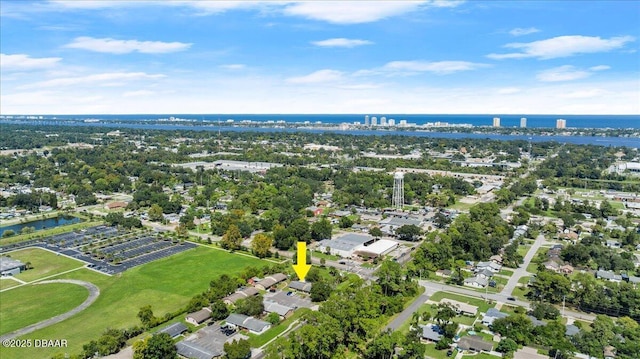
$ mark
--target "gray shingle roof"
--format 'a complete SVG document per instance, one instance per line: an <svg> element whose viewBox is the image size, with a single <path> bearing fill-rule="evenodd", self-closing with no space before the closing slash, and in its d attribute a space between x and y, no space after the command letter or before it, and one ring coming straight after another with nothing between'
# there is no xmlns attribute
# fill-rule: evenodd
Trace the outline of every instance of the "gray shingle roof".
<svg viewBox="0 0 640 359"><path fill-rule="evenodd" d="M461 339L458 343L458 347L464 350L489 351L493 350L493 343L488 342L483 339L479 336L466 336Z"/></svg>
<svg viewBox="0 0 640 359"><path fill-rule="evenodd" d="M307 282L296 281L292 281L289 283L289 287L293 289L309 293L311 290L312 284Z"/></svg>
<svg viewBox="0 0 640 359"><path fill-rule="evenodd" d="M206 348L198 344L192 342L182 341L176 344L178 354L187 358L204 359L210 359L214 357L220 356L224 354L223 352L220 352L213 349Z"/></svg>
<svg viewBox="0 0 640 359"><path fill-rule="evenodd" d="M158 333L165 333L169 334L172 338L174 338L185 332L188 328L182 323L175 323L173 324L168 326L158 331Z"/></svg>
<svg viewBox="0 0 640 359"><path fill-rule="evenodd" d="M270 323L240 314L232 313L225 320L227 323L256 332L260 332L270 325Z"/></svg>

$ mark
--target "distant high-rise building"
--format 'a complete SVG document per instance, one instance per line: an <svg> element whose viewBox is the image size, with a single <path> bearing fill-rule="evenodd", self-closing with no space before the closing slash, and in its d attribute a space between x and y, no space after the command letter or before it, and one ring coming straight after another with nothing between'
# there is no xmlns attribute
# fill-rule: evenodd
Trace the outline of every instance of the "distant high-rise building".
<svg viewBox="0 0 640 359"><path fill-rule="evenodd" d="M370 126L370 120L369 115L365 115L365 126Z"/></svg>
<svg viewBox="0 0 640 359"><path fill-rule="evenodd" d="M387 125L387 121L386 116L385 118L384 116L380 118L380 124L381 126L385 126Z"/></svg>
<svg viewBox="0 0 640 359"><path fill-rule="evenodd" d="M377 117L373 116L375 117L371 117L371 126L377 126Z"/></svg>
<svg viewBox="0 0 640 359"><path fill-rule="evenodd" d="M405 119L401 120L400 121L399 125L402 127L408 126L407 125L407 120L403 120Z"/></svg>
<svg viewBox="0 0 640 359"><path fill-rule="evenodd" d="M564 119L557 119L556 122L556 128L558 129L562 129L566 128L566 120Z"/></svg>
<svg viewBox="0 0 640 359"><path fill-rule="evenodd" d="M395 126L395 119L389 119L388 121L388 125L391 126Z"/></svg>
<svg viewBox="0 0 640 359"><path fill-rule="evenodd" d="M498 117L494 117L493 120L493 127L500 127L500 118Z"/></svg>
<svg viewBox="0 0 640 359"><path fill-rule="evenodd" d="M520 127L523 128L527 127L527 118L524 118L524 117L520 119Z"/></svg>
<svg viewBox="0 0 640 359"><path fill-rule="evenodd" d="M398 209L402 209L404 204L404 172L394 172L394 183L392 201L392 207Z"/></svg>

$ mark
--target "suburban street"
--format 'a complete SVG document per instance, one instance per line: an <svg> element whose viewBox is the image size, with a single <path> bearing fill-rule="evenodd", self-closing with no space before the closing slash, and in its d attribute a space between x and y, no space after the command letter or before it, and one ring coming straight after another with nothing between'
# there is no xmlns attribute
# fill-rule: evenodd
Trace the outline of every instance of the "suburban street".
<svg viewBox="0 0 640 359"><path fill-rule="evenodd" d="M520 265L519 268L515 269L513 274L501 292L500 295L510 296L517 285L519 280L523 277L532 275L532 273L527 272L527 268L531 262L537 252L540 248L546 241L544 235L540 234L536 239L531 247L528 251L524 258L523 264Z"/></svg>

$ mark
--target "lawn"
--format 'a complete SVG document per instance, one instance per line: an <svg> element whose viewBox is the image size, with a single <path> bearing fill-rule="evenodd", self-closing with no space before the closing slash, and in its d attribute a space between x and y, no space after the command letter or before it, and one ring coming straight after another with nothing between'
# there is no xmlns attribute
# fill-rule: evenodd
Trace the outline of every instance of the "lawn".
<svg viewBox="0 0 640 359"><path fill-rule="evenodd" d="M292 323L306 313L307 313L311 310L307 308L300 308L289 318L283 321L277 325L271 328L261 335L249 334L249 342L251 346L256 348L260 347L286 330L289 326Z"/></svg>
<svg viewBox="0 0 640 359"><path fill-rule="evenodd" d="M119 275L111 277L86 269L82 269L55 277L88 281L98 286L101 291L99 298L88 309L61 323L37 331L20 338L64 338L68 340L68 349L40 348L32 351L23 349L3 349L2 359L21 358L48 358L57 352L80 353L83 344L98 338L105 328L126 328L140 324L136 316L141 306L151 305L155 316L161 316L170 311L174 311L186 305L191 297L207 289L212 278L224 273L231 274L237 273L248 266L257 266L268 263L257 259L199 246L199 247L131 269ZM0 295L12 292L11 290Z"/></svg>
<svg viewBox="0 0 640 359"><path fill-rule="evenodd" d="M55 254L46 250L39 248L28 248L9 253L12 258L17 259L25 263L30 262L33 269L25 271L15 276L18 279L28 282L45 277L66 271L84 266L86 263L64 256Z"/></svg>
<svg viewBox="0 0 640 359"><path fill-rule="evenodd" d="M14 287L20 285L21 283L9 277L2 277L4 278L0 278L0 290L2 290Z"/></svg>
<svg viewBox="0 0 640 359"><path fill-rule="evenodd" d="M502 268L499 272L498 274L508 276L508 277L512 276L514 272L512 270L508 269Z"/></svg>
<svg viewBox="0 0 640 359"><path fill-rule="evenodd" d="M88 296L88 290L84 287L73 284L61 283L47 283L49 284L30 285L24 286L0 293L0 303L2 303L0 310L0 334L5 334L12 331L66 312L81 304Z"/></svg>
<svg viewBox="0 0 640 359"><path fill-rule="evenodd" d="M441 359L449 358L449 357L446 356L447 349L439 350L435 349L435 344L426 344L425 347L425 353L428 358ZM456 358L455 357L457 353L457 350L454 350L452 355L450 358Z"/></svg>
<svg viewBox="0 0 640 359"><path fill-rule="evenodd" d="M311 254L312 257L328 260L336 261L340 259L340 257L333 255L328 254L318 251L313 251Z"/></svg>

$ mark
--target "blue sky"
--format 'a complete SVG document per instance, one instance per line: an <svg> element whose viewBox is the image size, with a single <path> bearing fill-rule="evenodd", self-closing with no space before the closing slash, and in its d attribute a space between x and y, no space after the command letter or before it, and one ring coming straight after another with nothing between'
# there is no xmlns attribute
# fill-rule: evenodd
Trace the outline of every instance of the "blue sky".
<svg viewBox="0 0 640 359"><path fill-rule="evenodd" d="M640 1L368 1L260 2L236 1L16 1L0 0L0 114L225 113L339 113L626 114L640 114Z"/></svg>

